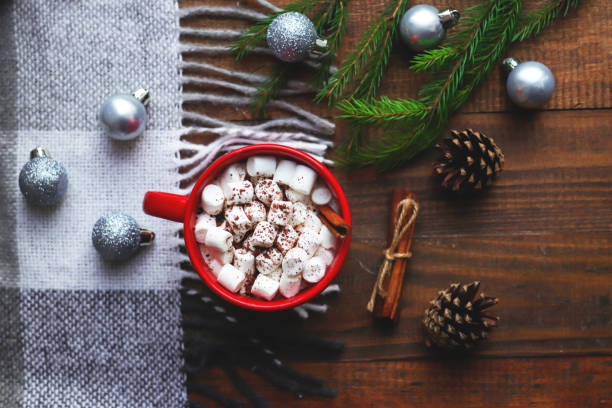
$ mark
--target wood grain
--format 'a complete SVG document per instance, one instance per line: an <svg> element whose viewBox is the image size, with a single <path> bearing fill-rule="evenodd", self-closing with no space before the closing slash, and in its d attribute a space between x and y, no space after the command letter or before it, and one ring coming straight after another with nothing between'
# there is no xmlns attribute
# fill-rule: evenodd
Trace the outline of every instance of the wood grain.
<svg viewBox="0 0 612 408"><path fill-rule="evenodd" d="M610 188L612 181L612 139L606 136L612 126L612 116L608 110L595 111L539 112L530 117L519 114L462 114L454 117L451 127L458 129L470 127L494 138L505 154L505 166L498 179L490 189L483 194L466 199L458 200L441 192L438 180L432 176L431 164L437 156L435 149L429 149L400 170L380 174L368 169L348 173L336 172L348 197L354 221L354 237L356 241L384 237L385 225L371 213L387 213L388 202L385 197L391 188L407 187L418 195L421 209L415 237L432 237L466 235L515 235L560 232L610 231L612 224L612 195Z"/></svg>
<svg viewBox="0 0 612 408"><path fill-rule="evenodd" d="M334 378L331 385L340 391L335 399L309 398L300 400L290 393L277 390L256 376L244 371L251 384L275 407L309 408L360 407L514 407L571 408L612 407L612 357L599 358L595 357L573 358L562 357L554 359L544 358L398 361L370 363L296 363L293 367L323 378ZM200 379L215 385L222 391L239 398L232 386L228 384L221 370L212 370Z"/></svg>
<svg viewBox="0 0 612 408"><path fill-rule="evenodd" d="M611 108L612 73L612 24L606 23L612 20L612 9L604 0L585 0L577 10L572 10L568 16L547 29L538 36L523 43L513 44L507 54L523 60L538 60L548 65L556 76L556 89L553 99L544 107L551 110ZM393 98L417 96L418 91L427 77L408 70L412 53L397 40L391 55L388 71L384 78L379 94ZM492 71L490 76L472 95L462 109L463 112L497 112L518 111L509 102L505 92L502 68ZM338 58L338 64L355 45L361 35L385 4L385 0L370 1L356 0L349 4L350 17L345 39ZM218 65L235 70L266 72L271 64L270 58L257 55L250 56L238 63L230 56L204 57L192 54L182 57L187 61L213 61ZM208 104L188 104L187 108L231 120L252 120L253 117L246 106L216 106ZM185 20L182 25L193 27L245 29L250 23L231 21L227 19L198 17ZM309 96L285 98L320 115L331 117L335 113L324 104L314 104ZM225 90L216 87L187 85L185 91L202 91L228 94ZM461 11L474 4L474 0L457 0L451 5ZM203 44L211 42L190 36L182 36L181 41ZM296 77L308 79L309 69L297 67ZM440 9L450 6L443 1L429 1ZM228 5L228 1L215 0L205 2L212 5ZM527 1L525 8L533 8L542 1ZM201 3L194 0L181 2L182 7ZM264 12L263 8L255 6L253 1L245 1L246 5ZM197 75L202 73L188 68L185 75ZM270 110L271 117L279 116L279 112ZM284 0L277 3L281 5L291 1Z"/></svg>

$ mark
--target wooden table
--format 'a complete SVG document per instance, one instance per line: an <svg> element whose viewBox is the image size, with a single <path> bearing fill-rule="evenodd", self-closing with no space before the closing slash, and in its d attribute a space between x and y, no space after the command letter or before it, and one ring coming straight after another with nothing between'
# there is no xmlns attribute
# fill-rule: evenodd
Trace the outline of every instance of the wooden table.
<svg viewBox="0 0 612 408"><path fill-rule="evenodd" d="M505 153L506 165L498 181L485 195L472 199L455 200L443 195L430 171L436 152L431 148L399 170L379 175L372 169L346 173L336 172L351 205L354 225L352 250L338 278L343 293L329 300L330 311L296 324L306 331L347 341L347 350L334 361L294 361L292 367L325 378L340 391L336 399L298 399L290 393L280 391L255 376L244 373L262 395L276 407L381 407L422 406L426 407L495 406L587 407L612 406L612 102L612 9L606 0L584 0L581 7L534 39L512 46L508 54L524 60L533 59L546 63L556 75L557 87L552 101L541 111L529 113L518 110L509 104L500 70L495 70L451 121L450 128L473 128L494 137ZM501 299L495 310L501 317L500 325L476 354L466 359L444 359L425 349L419 324L428 301L451 282L480 280L484 291ZM417 193L421 207L405 284L401 322L392 330L375 326L365 308L385 242L391 189L402 186ZM399 44L392 54L389 68L379 95L414 97L423 79L406 69L410 55ZM353 46L384 1L353 0L343 54ZM234 120L253 120L247 110L201 106L190 107ZM205 379L236 398L241 397L224 378L211 369ZM245 70L261 62L255 56L238 65L229 58L214 59L227 67ZM297 98L293 101L329 118L334 115L322 105L316 106L307 98ZM188 25L227 27L227 21L195 18ZM457 0L451 5L462 10L476 1ZM207 57L190 56L185 59L212 61ZM441 1L430 2L442 8L449 4ZM200 3L184 1L182 7ZM340 124L337 137L346 129ZM234 5L222 0L216 5Z"/></svg>

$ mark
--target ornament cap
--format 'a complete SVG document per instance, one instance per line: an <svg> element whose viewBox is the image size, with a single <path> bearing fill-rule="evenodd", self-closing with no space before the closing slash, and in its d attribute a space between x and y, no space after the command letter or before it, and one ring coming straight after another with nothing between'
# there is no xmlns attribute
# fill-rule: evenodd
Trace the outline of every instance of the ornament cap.
<svg viewBox="0 0 612 408"><path fill-rule="evenodd" d="M328 42L326 39L316 38L314 48L311 52L310 56L314 58L321 58L327 54L329 50L328 49Z"/></svg>
<svg viewBox="0 0 612 408"><path fill-rule="evenodd" d="M455 26L458 22L460 18L460 11L453 9L446 9L438 13L440 21L445 29Z"/></svg>
<svg viewBox="0 0 612 408"><path fill-rule="evenodd" d="M131 94L145 106L147 106L150 100L150 92L146 89L141 87L136 90Z"/></svg>
<svg viewBox="0 0 612 408"><path fill-rule="evenodd" d="M30 159L32 159L40 157L47 157L50 155L48 150L44 147L42 146L38 146L30 152Z"/></svg>
<svg viewBox="0 0 612 408"><path fill-rule="evenodd" d="M502 61L502 65L508 73L515 69L520 63L520 61L514 58L510 57L507 58L506 58Z"/></svg>
<svg viewBox="0 0 612 408"><path fill-rule="evenodd" d="M153 242L155 238L155 233L152 231L147 229L141 228L140 229L140 241L139 246L150 246Z"/></svg>
<svg viewBox="0 0 612 408"><path fill-rule="evenodd" d="M317 38L317 40L315 42L315 46L317 50L326 51L328 47L328 41L325 39Z"/></svg>

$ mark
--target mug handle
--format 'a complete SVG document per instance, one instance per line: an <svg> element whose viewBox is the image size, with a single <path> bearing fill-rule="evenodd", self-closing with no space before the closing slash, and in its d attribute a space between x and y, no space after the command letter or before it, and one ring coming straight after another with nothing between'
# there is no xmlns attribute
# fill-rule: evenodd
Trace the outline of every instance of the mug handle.
<svg viewBox="0 0 612 408"><path fill-rule="evenodd" d="M150 215L168 220L182 223L185 217L185 216L189 195L180 195L162 192L152 191L148 191L145 195L143 202L143 208L144 212Z"/></svg>

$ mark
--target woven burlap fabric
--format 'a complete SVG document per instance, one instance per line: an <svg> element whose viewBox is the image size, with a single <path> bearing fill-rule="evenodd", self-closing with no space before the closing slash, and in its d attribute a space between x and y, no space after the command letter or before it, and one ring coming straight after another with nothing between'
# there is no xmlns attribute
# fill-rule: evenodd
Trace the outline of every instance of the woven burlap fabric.
<svg viewBox="0 0 612 408"><path fill-rule="evenodd" d="M174 162L174 153L168 146L180 136L180 83L176 2L161 0L106 0L102 2L33 0L12 0L0 4L0 221L0 392L0 407L183 407L186 402L180 321L179 272L175 233L178 226L145 215L141 208L143 193L150 189L174 190L178 179ZM91 228L98 217L110 210L124 211L157 233L156 243L122 265L102 262L90 243ZM33 147L43 144L68 170L70 182L65 202L51 210L29 207L18 191L17 176ZM139 139L126 143L113 142L101 132L95 116L104 97L117 92L129 92L140 86L148 87L152 94L148 131Z"/></svg>

